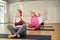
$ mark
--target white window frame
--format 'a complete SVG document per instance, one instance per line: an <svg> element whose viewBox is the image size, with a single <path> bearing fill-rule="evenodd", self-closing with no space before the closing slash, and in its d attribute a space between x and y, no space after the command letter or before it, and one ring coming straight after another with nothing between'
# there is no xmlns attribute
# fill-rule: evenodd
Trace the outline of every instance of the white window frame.
<svg viewBox="0 0 60 40"><path fill-rule="evenodd" d="M0 12L5 14L1 15L3 14L0 14L0 23L5 23L5 19L6 13L6 2L2 1L0 1L0 7L4 9L3 11L5 12ZM1 20L2 16L4 18L3 21L1 21L2 19Z"/></svg>

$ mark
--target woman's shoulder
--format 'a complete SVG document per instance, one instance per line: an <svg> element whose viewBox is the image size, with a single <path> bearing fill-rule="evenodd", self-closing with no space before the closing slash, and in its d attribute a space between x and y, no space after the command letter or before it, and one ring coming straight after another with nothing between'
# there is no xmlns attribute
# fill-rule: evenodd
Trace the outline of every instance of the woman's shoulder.
<svg viewBox="0 0 60 40"><path fill-rule="evenodd" d="M17 20L15 19L17 18L13 18L13 21Z"/></svg>
<svg viewBox="0 0 60 40"><path fill-rule="evenodd" d="M36 18L38 18L38 16L33 17Z"/></svg>

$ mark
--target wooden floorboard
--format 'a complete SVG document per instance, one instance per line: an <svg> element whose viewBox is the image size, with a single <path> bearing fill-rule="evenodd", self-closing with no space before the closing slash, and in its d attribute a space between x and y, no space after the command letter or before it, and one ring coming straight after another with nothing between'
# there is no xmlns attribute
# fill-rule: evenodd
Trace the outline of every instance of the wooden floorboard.
<svg viewBox="0 0 60 40"><path fill-rule="evenodd" d="M46 26L49 26L50 25L50 26L53 26L54 29L55 29L55 31L36 31L34 30L32 31L32 30L27 30L27 35L51 35L52 36L52 39L51 40L60 40L60 24L45 24ZM0 33L3 33L3 34L12 34L8 31L8 29L6 28L6 26L4 26L4 29L2 31L0 30ZM23 39L2 39L1 37L0 40L23 40ZM1 24L0 27L2 27ZM26 38L25 40L27 40ZM3 32L2 31L3 31Z"/></svg>

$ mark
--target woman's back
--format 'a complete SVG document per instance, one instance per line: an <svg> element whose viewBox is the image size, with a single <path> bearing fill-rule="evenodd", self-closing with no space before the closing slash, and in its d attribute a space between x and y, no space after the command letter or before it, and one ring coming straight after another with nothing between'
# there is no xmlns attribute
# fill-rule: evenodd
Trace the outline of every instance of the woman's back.
<svg viewBox="0 0 60 40"><path fill-rule="evenodd" d="M31 24L34 26L38 26L39 25L38 18L37 16L33 17L31 19Z"/></svg>

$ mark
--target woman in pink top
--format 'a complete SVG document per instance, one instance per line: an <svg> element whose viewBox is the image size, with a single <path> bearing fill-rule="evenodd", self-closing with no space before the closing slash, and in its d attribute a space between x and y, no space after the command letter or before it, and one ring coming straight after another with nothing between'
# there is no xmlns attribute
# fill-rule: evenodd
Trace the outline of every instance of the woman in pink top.
<svg viewBox="0 0 60 40"><path fill-rule="evenodd" d="M33 13L32 11L31 16L29 27L32 28L36 29L40 29L40 26L38 21L38 17L34 11Z"/></svg>

